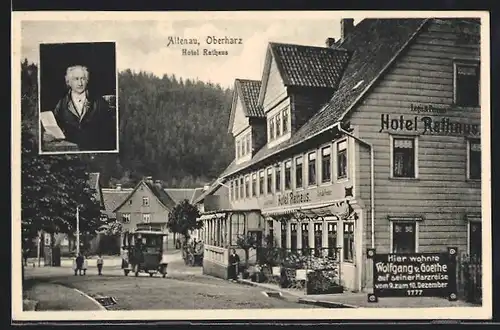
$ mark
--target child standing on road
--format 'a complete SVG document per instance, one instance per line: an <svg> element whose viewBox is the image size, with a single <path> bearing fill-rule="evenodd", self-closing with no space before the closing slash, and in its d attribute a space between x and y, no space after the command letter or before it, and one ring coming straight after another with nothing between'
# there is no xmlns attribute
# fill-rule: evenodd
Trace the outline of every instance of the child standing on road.
<svg viewBox="0 0 500 330"><path fill-rule="evenodd" d="M102 255L99 252L97 259L97 263L98 275L102 275L103 261Z"/></svg>

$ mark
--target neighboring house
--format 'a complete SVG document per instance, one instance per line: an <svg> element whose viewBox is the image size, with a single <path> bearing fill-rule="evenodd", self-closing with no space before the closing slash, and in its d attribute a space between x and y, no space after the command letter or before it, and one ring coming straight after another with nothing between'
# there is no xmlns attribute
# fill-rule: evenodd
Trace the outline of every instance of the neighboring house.
<svg viewBox="0 0 500 330"><path fill-rule="evenodd" d="M104 214L109 221L113 221L117 220L116 213L114 212L117 207L126 199L133 190L133 188L122 188L121 184L117 184L115 188L103 188L102 191L105 209Z"/></svg>
<svg viewBox="0 0 500 330"><path fill-rule="evenodd" d="M419 19L364 19L354 27L352 19L341 19L341 37L338 41L328 38L326 48L274 43L268 45L258 97L242 97L245 81L236 79L229 129L235 139L235 159L219 177L219 181L230 187L230 211L258 209L265 219L266 232L275 236L279 248L304 251L341 248L340 259L343 287L356 291L372 288L371 266L367 261L366 250L373 247L380 253L446 252L449 246L477 256L481 255L481 222L490 220L481 218L481 185L480 28L478 20L451 18ZM203 257L214 265L224 266L224 255ZM230 226L222 221L223 234L228 235ZM218 191L214 187L207 194Z"/></svg>
<svg viewBox="0 0 500 330"><path fill-rule="evenodd" d="M149 226L153 229L160 230L168 234L166 226L168 219L169 212L175 207L175 202L165 191L160 181L153 181L152 177L144 177L128 195L112 212L116 214L116 218L122 223L124 233L128 232L132 233L136 230L138 225L143 226Z"/></svg>

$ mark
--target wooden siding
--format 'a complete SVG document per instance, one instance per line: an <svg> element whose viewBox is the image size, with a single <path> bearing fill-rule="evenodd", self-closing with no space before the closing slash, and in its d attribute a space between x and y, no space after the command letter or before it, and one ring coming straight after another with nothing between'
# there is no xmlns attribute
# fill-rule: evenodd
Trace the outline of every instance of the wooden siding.
<svg viewBox="0 0 500 330"><path fill-rule="evenodd" d="M461 251L467 251L467 223L465 219L465 213L477 213L481 211L481 191L479 182L470 182L466 180L467 159L467 138L463 136L418 135L418 179L390 180L390 137L387 131L380 132L381 124L381 114L388 114L395 118L404 115L405 119L428 116L439 121L444 116L455 122L480 124L480 108L457 108L453 106L453 59L479 59L479 45L459 45L456 30L447 24L433 23L423 31L375 86L369 94L353 112L350 120L360 137L373 144L375 161L375 240L377 251L382 253L390 251L390 224L387 216L422 215L424 220L419 221L418 252L445 251L447 246L456 246ZM365 242L363 250L370 245L370 162L368 149L357 145L357 190L367 210L365 218ZM411 110L412 105L429 105L446 109L445 113L417 113ZM365 277L365 283L370 283L369 279Z"/></svg>
<svg viewBox="0 0 500 330"><path fill-rule="evenodd" d="M242 132L242 131L248 127L249 123L249 121L244 112L242 102L240 98L238 97L236 102L236 106L234 116L234 121L232 129L233 136L235 136Z"/></svg>
<svg viewBox="0 0 500 330"><path fill-rule="evenodd" d="M124 213L130 213L130 222L127 224L123 224L124 229L133 230L135 229L137 224L143 222L142 218L142 214L149 213L151 218L151 223L158 222L167 222L169 210L164 207L152 192L145 184L141 184L141 185L117 212L117 219L121 220ZM149 197L149 206L143 206L142 201L143 197Z"/></svg>
<svg viewBox="0 0 500 330"><path fill-rule="evenodd" d="M264 100L263 104L264 108L264 111L268 111L285 97L286 97L287 93L283 80L278 70L278 68L274 58L272 56L269 61L271 61L268 79L266 88L264 96Z"/></svg>

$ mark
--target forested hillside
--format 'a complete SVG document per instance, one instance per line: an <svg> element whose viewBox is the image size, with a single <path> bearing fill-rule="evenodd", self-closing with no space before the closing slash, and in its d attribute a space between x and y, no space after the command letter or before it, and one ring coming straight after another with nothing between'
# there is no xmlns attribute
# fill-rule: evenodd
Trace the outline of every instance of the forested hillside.
<svg viewBox="0 0 500 330"><path fill-rule="evenodd" d="M89 165L89 170L101 172L105 186L118 182L126 186L132 186L143 176L150 175L171 187L198 187L213 179L224 170L233 157L232 138L227 132L232 91L213 84L197 81L183 80L172 75L165 75L161 78L148 73L141 72L137 73L127 70L119 73L118 81L119 89L120 155L109 155L97 154L80 156ZM29 121L36 116L37 70L36 66L25 62L22 66L23 120Z"/></svg>

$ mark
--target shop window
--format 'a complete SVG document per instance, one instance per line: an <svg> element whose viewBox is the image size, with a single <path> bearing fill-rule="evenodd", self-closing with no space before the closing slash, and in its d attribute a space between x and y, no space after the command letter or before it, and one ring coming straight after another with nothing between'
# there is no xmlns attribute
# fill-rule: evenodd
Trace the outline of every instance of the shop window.
<svg viewBox="0 0 500 330"><path fill-rule="evenodd" d="M473 261L480 261L482 256L482 226L481 222L471 221L469 224L469 255Z"/></svg>
<svg viewBox="0 0 500 330"><path fill-rule="evenodd" d="M274 124L274 116L272 119L271 117L268 124L269 126L269 139L270 141L274 140L275 135L274 130L275 129Z"/></svg>
<svg viewBox="0 0 500 330"><path fill-rule="evenodd" d="M468 141L468 179L475 180L481 180L481 145L479 139L472 139Z"/></svg>
<svg viewBox="0 0 500 330"><path fill-rule="evenodd" d="M245 235L245 216L242 214L237 213L233 213L230 217L231 235L231 240L230 244L232 245L236 245L238 237L242 235Z"/></svg>
<svg viewBox="0 0 500 330"><path fill-rule="evenodd" d="M287 248L287 223L281 223L281 247L283 248Z"/></svg>
<svg viewBox="0 0 500 330"><path fill-rule="evenodd" d="M149 201L149 197L143 197L142 200L142 205L146 207L148 207L150 205Z"/></svg>
<svg viewBox="0 0 500 330"><path fill-rule="evenodd" d="M354 223L350 222L345 222L343 225L343 260L346 262L353 262L354 258Z"/></svg>
<svg viewBox="0 0 500 330"><path fill-rule="evenodd" d="M479 62L454 62L454 101L456 105L462 106L475 107L479 106L480 98L480 77Z"/></svg>
<svg viewBox="0 0 500 330"><path fill-rule="evenodd" d="M392 253L416 253L416 245L417 237L416 239L417 229L417 224L415 221L411 222L392 222Z"/></svg>
<svg viewBox="0 0 500 330"><path fill-rule="evenodd" d="M337 243L337 223L334 223L330 222L327 224L328 228L328 256L332 258L336 258L337 257L336 253Z"/></svg>
<svg viewBox="0 0 500 330"><path fill-rule="evenodd" d="M272 194L272 169L271 167L267 169L267 194Z"/></svg>
<svg viewBox="0 0 500 330"><path fill-rule="evenodd" d="M321 223L314 223L314 238L315 256L320 256L324 254L322 254L323 240L323 224Z"/></svg>
<svg viewBox="0 0 500 330"><path fill-rule="evenodd" d="M277 164L275 168L275 191L278 192L281 190L281 164Z"/></svg>
<svg viewBox="0 0 500 330"><path fill-rule="evenodd" d="M254 173L252 175L252 195L254 198L257 194L257 175L258 174Z"/></svg>
<svg viewBox="0 0 500 330"><path fill-rule="evenodd" d="M393 155L392 160L393 162L392 167L393 173L393 177L400 178L416 178L416 173L415 169L416 161L416 138L412 137L392 137L392 153Z"/></svg>
<svg viewBox="0 0 500 330"><path fill-rule="evenodd" d="M347 178L347 140L344 140L337 143L337 179L343 179Z"/></svg>
<svg viewBox="0 0 500 330"><path fill-rule="evenodd" d="M250 196L250 179L249 175L246 175L245 178L245 198L249 198Z"/></svg>
<svg viewBox="0 0 500 330"><path fill-rule="evenodd" d="M259 194L260 196L264 195L264 183L265 185L264 178L264 174L265 174L263 170L262 169L259 173Z"/></svg>
<svg viewBox="0 0 500 330"><path fill-rule="evenodd" d="M310 246L309 243L309 223L303 223L301 224L302 242L302 248L303 254L308 255L309 253Z"/></svg>
<svg viewBox="0 0 500 330"><path fill-rule="evenodd" d="M303 158L304 157L300 156L295 159L295 180L296 188L302 188L303 186Z"/></svg>
<svg viewBox="0 0 500 330"><path fill-rule="evenodd" d="M285 190L287 190L291 189L291 173L292 161L290 160L285 162Z"/></svg>
<svg viewBox="0 0 500 330"><path fill-rule="evenodd" d="M142 222L145 223L150 223L151 221L151 214L147 213L143 213L145 214L142 214Z"/></svg>
<svg viewBox="0 0 500 330"><path fill-rule="evenodd" d="M322 183L326 183L331 181L331 147L332 146L322 147L321 152L322 157L321 160L321 164L322 170L321 168L322 178Z"/></svg>
<svg viewBox="0 0 500 330"><path fill-rule="evenodd" d="M293 251L297 251L297 224L295 223L291 223L290 228L291 226L291 250Z"/></svg>
<svg viewBox="0 0 500 330"><path fill-rule="evenodd" d="M316 183L316 152L312 152L308 154L308 185L315 185Z"/></svg>

